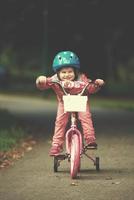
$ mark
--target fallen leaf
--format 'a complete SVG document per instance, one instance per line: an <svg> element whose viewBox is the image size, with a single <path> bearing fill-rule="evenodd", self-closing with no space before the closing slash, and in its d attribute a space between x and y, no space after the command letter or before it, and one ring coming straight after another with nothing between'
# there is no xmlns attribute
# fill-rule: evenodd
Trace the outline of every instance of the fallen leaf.
<svg viewBox="0 0 134 200"><path fill-rule="evenodd" d="M112 184L116 184L117 185L121 183L118 181L116 182L112 182Z"/></svg>
<svg viewBox="0 0 134 200"><path fill-rule="evenodd" d="M78 184L74 182L72 182L71 185L73 186L77 186Z"/></svg>
<svg viewBox="0 0 134 200"><path fill-rule="evenodd" d="M26 148L26 151L31 151L33 148L30 146Z"/></svg>
<svg viewBox="0 0 134 200"><path fill-rule="evenodd" d="M31 136L30 138L29 138L21 143L21 144L18 145L18 147L15 147L9 151L5 152L2 152L1 150L0 155L0 169L6 168L14 164L13 160L14 162L14 160L18 160L22 158L24 156L25 152L28 152L32 150L34 145L37 143Z"/></svg>
<svg viewBox="0 0 134 200"><path fill-rule="evenodd" d="M112 177L107 177L104 179L108 180L112 180Z"/></svg>

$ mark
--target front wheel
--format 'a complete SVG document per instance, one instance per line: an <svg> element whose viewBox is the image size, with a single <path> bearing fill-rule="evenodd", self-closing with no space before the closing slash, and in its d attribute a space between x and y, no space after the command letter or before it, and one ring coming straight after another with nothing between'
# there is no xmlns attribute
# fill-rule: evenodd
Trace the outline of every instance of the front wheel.
<svg viewBox="0 0 134 200"><path fill-rule="evenodd" d="M77 134L73 134L72 136L71 143L71 156L70 160L71 162L71 166L70 173L72 179L73 177L73 179L77 177L77 174L80 169L80 143L79 136Z"/></svg>

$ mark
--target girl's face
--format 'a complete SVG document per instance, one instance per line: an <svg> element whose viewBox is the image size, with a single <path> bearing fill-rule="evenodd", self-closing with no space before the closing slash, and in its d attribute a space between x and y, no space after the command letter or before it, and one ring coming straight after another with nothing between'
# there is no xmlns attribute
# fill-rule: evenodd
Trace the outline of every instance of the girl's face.
<svg viewBox="0 0 134 200"><path fill-rule="evenodd" d="M75 75L74 71L72 67L66 67L62 68L59 72L59 77L61 81L69 80L72 81L75 79Z"/></svg>

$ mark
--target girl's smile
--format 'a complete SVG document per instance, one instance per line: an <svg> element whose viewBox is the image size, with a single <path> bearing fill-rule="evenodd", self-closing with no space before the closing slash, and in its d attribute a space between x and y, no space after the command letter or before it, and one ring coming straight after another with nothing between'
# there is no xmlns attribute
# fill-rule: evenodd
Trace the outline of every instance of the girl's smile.
<svg viewBox="0 0 134 200"><path fill-rule="evenodd" d="M66 67L62 68L59 72L59 76L61 81L68 80L73 81L75 79L75 75L74 71L72 67Z"/></svg>

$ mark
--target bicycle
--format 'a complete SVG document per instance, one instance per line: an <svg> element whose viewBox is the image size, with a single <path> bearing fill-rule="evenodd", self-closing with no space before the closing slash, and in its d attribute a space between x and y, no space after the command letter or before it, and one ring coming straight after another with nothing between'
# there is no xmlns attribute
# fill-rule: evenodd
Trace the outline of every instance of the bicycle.
<svg viewBox="0 0 134 200"><path fill-rule="evenodd" d="M70 112L71 116L71 124L68 130L66 131L65 136L65 142L66 152L67 153L54 156L54 172L58 172L58 167L60 166L60 162L63 160L67 159L70 164L71 164L70 169L70 175L72 179L76 178L79 171L80 171L80 167L81 159L82 155L84 155L92 161L96 168L96 171L99 171L100 169L99 161L99 157L94 157L87 154L86 151L93 149L91 150L94 150L98 148L96 147L89 147L83 143L82 139L82 135L77 125L77 112L82 112L86 111L87 96L83 96L84 93L86 89L91 82L87 83L82 90L80 94L75 95L71 95L66 92L65 89L61 83L57 81L53 81L54 84L59 84L59 85L62 89L64 93L63 97L64 107L64 111L66 112ZM79 102L79 104L76 103Z"/></svg>

